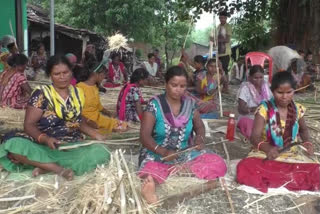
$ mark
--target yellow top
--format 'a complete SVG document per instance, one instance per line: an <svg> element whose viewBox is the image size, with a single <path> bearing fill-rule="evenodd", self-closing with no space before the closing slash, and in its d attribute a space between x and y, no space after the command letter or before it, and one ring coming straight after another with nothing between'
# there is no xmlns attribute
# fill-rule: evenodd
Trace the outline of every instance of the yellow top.
<svg viewBox="0 0 320 214"><path fill-rule="evenodd" d="M104 130L108 133L112 132L113 129L117 127L118 123L116 119L112 118L102 115L101 111L103 110L103 107L100 101L99 92L99 90L97 86L90 86L83 82L77 83L77 87L83 89L85 98L85 104L82 111L82 116L83 116L88 119L95 122L98 126L98 128Z"/></svg>

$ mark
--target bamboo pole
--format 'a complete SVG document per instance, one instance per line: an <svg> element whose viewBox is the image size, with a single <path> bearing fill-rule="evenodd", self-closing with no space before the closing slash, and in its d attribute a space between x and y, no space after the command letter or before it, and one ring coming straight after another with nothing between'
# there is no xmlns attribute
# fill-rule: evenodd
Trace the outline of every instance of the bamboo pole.
<svg viewBox="0 0 320 214"><path fill-rule="evenodd" d="M130 186L132 190L136 205L137 205L137 209L139 214L143 214L142 206L139 198L135 188L132 176L131 176L129 168L125 159L122 151L120 149L119 151L120 157L127 173L128 178L130 185Z"/></svg>
<svg viewBox="0 0 320 214"><path fill-rule="evenodd" d="M134 137L132 138L125 139L113 140L103 141L93 140L86 143L81 143L73 145L67 146L62 146L57 149L60 150L65 150L77 148L94 144L98 144L115 145L126 145L130 146L132 145L137 146L140 144L132 143L122 143L125 142L130 141L134 141L139 139L139 137Z"/></svg>
<svg viewBox="0 0 320 214"><path fill-rule="evenodd" d="M230 193L228 189L228 187L226 183L224 178L223 177L218 180L221 182L221 183L226 193L230 206L232 214L235 214L235 210L233 204L232 198Z"/></svg>
<svg viewBox="0 0 320 214"><path fill-rule="evenodd" d="M120 185L119 189L120 191L120 212L121 214L125 214L127 213L126 204L126 197L125 188L123 182L121 182ZM121 167L119 155L119 153L117 150L115 153L115 158L118 170L118 174L119 180L122 180L124 173Z"/></svg>
<svg viewBox="0 0 320 214"><path fill-rule="evenodd" d="M209 51L210 51L209 55L209 59L211 59L212 58L213 44L215 45L216 55L216 66L218 82L218 93L219 99L220 113L220 117L223 117L222 99L221 95L220 82L220 75L219 68L218 47L218 38L217 31L216 18L216 14L213 14L214 28L211 33L211 37L215 38L214 39L214 42L210 40L210 47Z"/></svg>

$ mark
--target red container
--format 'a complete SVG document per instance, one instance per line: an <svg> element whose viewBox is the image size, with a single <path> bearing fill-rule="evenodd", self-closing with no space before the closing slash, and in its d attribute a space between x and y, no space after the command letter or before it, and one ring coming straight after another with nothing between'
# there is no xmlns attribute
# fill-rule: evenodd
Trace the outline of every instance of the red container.
<svg viewBox="0 0 320 214"><path fill-rule="evenodd" d="M234 140L235 130L235 125L236 127L235 120L235 115L232 113L230 113L229 116L228 124L227 126L227 130L226 139L230 140L228 141L232 141Z"/></svg>

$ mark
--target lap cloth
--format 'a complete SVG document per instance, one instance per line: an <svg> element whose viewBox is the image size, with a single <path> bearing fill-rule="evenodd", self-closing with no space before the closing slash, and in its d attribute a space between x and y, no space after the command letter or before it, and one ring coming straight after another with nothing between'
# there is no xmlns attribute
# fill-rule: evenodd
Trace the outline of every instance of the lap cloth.
<svg viewBox="0 0 320 214"><path fill-rule="evenodd" d="M290 190L295 191L302 190L315 191L320 189L320 176L319 163L304 155L298 153L298 147L293 147L290 151L282 153L276 160L265 160L266 156L264 152L258 151L254 151L250 152L248 158L241 160L237 166L237 179L238 183L253 187L263 192L267 192L269 187L272 188L277 188L283 186Z"/></svg>
<svg viewBox="0 0 320 214"><path fill-rule="evenodd" d="M28 139L20 137L15 137L8 140L0 146L0 163L6 171L14 172L21 171L28 168L29 169L34 167L20 164L16 164L10 161L7 156L8 153L18 154L24 156L29 160L38 162L43 163L54 163L62 167L72 169L77 176L81 175L94 169L100 164L106 164L110 159L110 153L105 145L96 144L63 151L57 149L55 150L50 149L48 146L35 143ZM80 143L68 143L68 145L76 144Z"/></svg>
<svg viewBox="0 0 320 214"><path fill-rule="evenodd" d="M182 168L188 170L198 178L208 180L213 180L217 178L217 177L221 177L225 175L227 168L225 162L219 155L206 153L197 157L191 161L189 161L182 165ZM145 177L146 175L150 175L160 184L164 182L170 174L171 176L175 170L175 165L171 164L166 164L161 162L153 161L148 161L144 166L139 172L139 177Z"/></svg>

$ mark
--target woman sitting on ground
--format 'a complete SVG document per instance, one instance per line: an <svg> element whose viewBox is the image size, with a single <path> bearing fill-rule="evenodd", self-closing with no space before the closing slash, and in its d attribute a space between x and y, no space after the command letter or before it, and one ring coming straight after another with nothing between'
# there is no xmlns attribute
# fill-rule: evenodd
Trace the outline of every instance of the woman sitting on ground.
<svg viewBox="0 0 320 214"><path fill-rule="evenodd" d="M198 73L196 79L196 91L199 95L201 100L197 99L197 101L198 109L201 115L202 114L206 114L214 112L218 110L218 105L216 104L218 88L218 78L216 66L216 60L214 59L210 59L207 64L206 69L207 67L207 71L205 72ZM224 75L223 74L222 66L219 62L220 85L223 85L223 89L227 88L227 81Z"/></svg>
<svg viewBox="0 0 320 214"><path fill-rule="evenodd" d="M142 112L143 114L142 105L146 103L145 102L142 97L141 90L140 92L140 87L144 86L148 80L149 73L144 69L142 68L138 68L132 74L130 79L130 83L127 83L121 90L119 94L117 105L117 114L119 119L122 120L136 122L140 122L142 118Z"/></svg>
<svg viewBox="0 0 320 214"><path fill-rule="evenodd" d="M111 56L112 61L113 62L109 63L108 74L108 80L109 82L105 84L105 87L117 87L121 85L126 82L127 82L128 78L127 73L125 66L120 60L120 55L117 53L113 53Z"/></svg>
<svg viewBox="0 0 320 214"><path fill-rule="evenodd" d="M309 155L313 155L313 146L310 140L306 123L304 119L305 107L293 101L294 92L296 84L292 75L288 72L278 72L273 76L271 88L274 97L267 101L263 101L258 108L255 117L250 141L255 148L249 155L249 156L240 162L237 167L237 179L239 183L254 187L263 192L267 192L268 188L277 188L283 186L290 190L307 190L311 191L320 189L320 180L319 163L311 157L306 156L302 148L306 150ZM298 140L299 135L302 141L302 147L294 145Z"/></svg>
<svg viewBox="0 0 320 214"><path fill-rule="evenodd" d="M16 54L11 56L10 56L8 60L9 68L1 74L0 79L0 100L1 106L7 106L12 108L21 109L26 108L28 100L32 91L30 87L24 74L28 62L28 58L22 54Z"/></svg>
<svg viewBox="0 0 320 214"><path fill-rule="evenodd" d="M46 53L44 44L40 43L37 47L37 48L36 52L33 53L31 57L31 65L33 69L34 73L34 78L38 79L45 79L43 78L45 75L45 68L47 60L47 55Z"/></svg>
<svg viewBox="0 0 320 214"><path fill-rule="evenodd" d="M79 74L81 82L77 84L77 87L83 89L85 98L85 103L82 111L82 115L93 128L99 129L103 133L110 133L113 131L125 131L127 128L127 123L118 120L107 116L113 116L107 109L103 107L100 101L99 90L97 86L101 84L101 82L105 79L106 75L106 69L103 64L100 64L95 61L88 61L84 68L85 69L80 70L81 74Z"/></svg>
<svg viewBox="0 0 320 214"><path fill-rule="evenodd" d="M169 175L178 169L173 166L180 165L182 169L193 173L196 177L208 180L212 180L225 175L226 171L226 166L224 160L219 156L204 150L205 142L205 129L199 113L195 108L195 101L185 94L187 87L188 76L185 70L178 66L170 67L165 75L166 87L166 92L151 99L144 113L141 126L140 137L143 148L140 153L139 162L140 167L139 176L144 179L142 187L142 194L148 203L153 203L157 202L157 197L155 193L155 186L164 182ZM178 155L176 152L184 150L196 145L195 149Z"/></svg>
<svg viewBox="0 0 320 214"><path fill-rule="evenodd" d="M249 75L248 82L243 82L241 85L237 95L239 116L237 125L243 135L248 139L250 138L253 125L254 113L259 105L264 100L269 100L272 96L272 92L270 91L268 83L264 81L264 72L263 68L259 65L254 65L250 70Z"/></svg>
<svg viewBox="0 0 320 214"><path fill-rule="evenodd" d="M103 140L107 138L93 129L81 118L81 112L84 102L84 95L82 90L70 85L70 80L72 75L70 62L64 57L54 56L47 61L46 73L52 79L52 85L43 85L34 90L27 106L24 124L24 133L16 133L13 138L12 134L5 136L4 142L0 147L0 163L7 171L20 171L26 168L34 168L33 172L33 176L48 172L52 172L62 176L68 180L73 179L73 174L80 175L91 170L95 169L97 165L106 163L109 159L109 152L105 146L96 144L88 146L71 149L66 152L57 149L65 144L78 144L83 140L81 132L97 140Z"/></svg>

